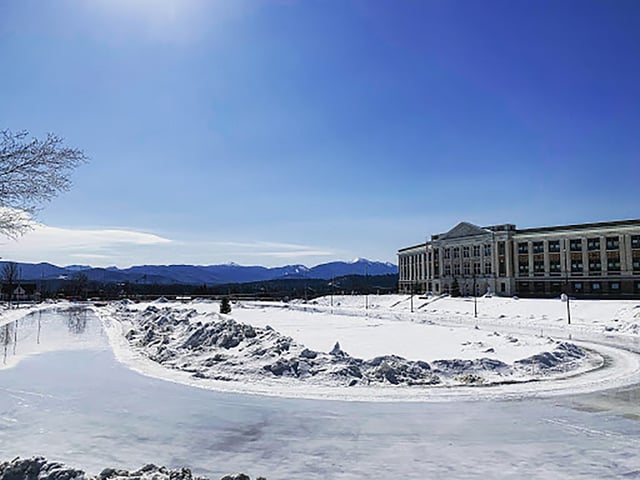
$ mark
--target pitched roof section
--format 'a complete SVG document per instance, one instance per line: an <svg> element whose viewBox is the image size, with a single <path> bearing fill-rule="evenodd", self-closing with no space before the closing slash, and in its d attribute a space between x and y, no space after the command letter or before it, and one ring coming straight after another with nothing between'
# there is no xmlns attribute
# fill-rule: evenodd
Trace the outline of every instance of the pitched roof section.
<svg viewBox="0 0 640 480"><path fill-rule="evenodd" d="M439 239L449 239L465 237L469 236L484 235L490 233L489 231L480 227L467 222L461 222L453 228L447 232L439 236Z"/></svg>

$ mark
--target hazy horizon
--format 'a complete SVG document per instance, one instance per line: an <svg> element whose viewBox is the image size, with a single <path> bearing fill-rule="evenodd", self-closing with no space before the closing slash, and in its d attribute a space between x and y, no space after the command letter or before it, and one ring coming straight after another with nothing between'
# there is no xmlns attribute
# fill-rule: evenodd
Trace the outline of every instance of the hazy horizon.
<svg viewBox="0 0 640 480"><path fill-rule="evenodd" d="M0 78L1 127L41 137L51 131L65 138L66 144L83 149L91 160L72 174L73 188L50 203L37 215L38 227L18 240L0 239L0 254L4 259L101 266L143 264L315 264L358 257L396 263L397 249L420 243L464 220L479 225L512 223L521 228L639 218L640 138L640 3L628 0L440 2L433 1L371 2L332 0L321 2L168 0L10 1L0 2L0 57L5 67Z"/></svg>

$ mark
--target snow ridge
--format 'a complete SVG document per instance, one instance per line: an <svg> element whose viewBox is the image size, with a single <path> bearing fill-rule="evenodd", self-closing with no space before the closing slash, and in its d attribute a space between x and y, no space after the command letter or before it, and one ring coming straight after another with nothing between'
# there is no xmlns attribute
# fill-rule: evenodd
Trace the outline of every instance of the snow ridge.
<svg viewBox="0 0 640 480"><path fill-rule="evenodd" d="M216 313L202 313L194 309L177 309L170 306L150 305L141 311L130 308L125 304L119 306L114 315L115 319L130 326L125 336L130 346L151 360L165 367L190 373L195 379L247 382L267 382L286 378L326 386L367 386L378 385L431 386L480 385L531 380L532 371L541 376L563 373L579 368L591 355L587 350L570 343L549 340L551 350L508 364L496 359L482 358L471 360L452 359L436 360L431 362L408 360L398 355L386 355L367 360L353 357L341 349L338 342L329 353L312 350L267 326L260 327L239 323L229 316Z"/></svg>

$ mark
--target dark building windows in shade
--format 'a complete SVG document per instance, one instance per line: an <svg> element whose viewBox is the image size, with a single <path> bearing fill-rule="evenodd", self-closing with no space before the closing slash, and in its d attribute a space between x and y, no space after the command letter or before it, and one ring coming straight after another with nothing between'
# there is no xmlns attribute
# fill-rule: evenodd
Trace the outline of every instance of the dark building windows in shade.
<svg viewBox="0 0 640 480"><path fill-rule="evenodd" d="M635 235L631 236L631 248L634 249L640 249L640 235Z"/></svg>
<svg viewBox="0 0 640 480"><path fill-rule="evenodd" d="M600 238L591 238L587 239L587 248L589 251L600 250Z"/></svg>
<svg viewBox="0 0 640 480"><path fill-rule="evenodd" d="M548 241L548 246L549 252L560 252L560 244L559 240Z"/></svg>
<svg viewBox="0 0 640 480"><path fill-rule="evenodd" d="M583 272L583 266L582 255L580 254L572 254L571 257L571 271L572 273L576 273Z"/></svg>
<svg viewBox="0 0 640 480"><path fill-rule="evenodd" d="M544 274L545 270L544 265L544 259L542 258L534 258L534 274Z"/></svg>
<svg viewBox="0 0 640 480"><path fill-rule="evenodd" d="M595 273L599 274L602 268L600 252L596 252L589 252L588 261L589 259L589 270L591 273Z"/></svg>
<svg viewBox="0 0 640 480"><path fill-rule="evenodd" d="M618 253L614 252L607 252L607 271L611 273L619 273L621 269L620 261L620 257Z"/></svg>
<svg viewBox="0 0 640 480"><path fill-rule="evenodd" d="M527 254L528 252L528 242L520 242L522 243L518 243L518 253L521 254Z"/></svg>
<svg viewBox="0 0 640 480"><path fill-rule="evenodd" d="M534 254L539 253L544 253L544 243L541 241L537 242L533 242L532 246L533 248L533 252Z"/></svg>
<svg viewBox="0 0 640 480"><path fill-rule="evenodd" d="M618 235L613 237L607 237L606 240L606 249L609 250L615 250L619 249L619 239Z"/></svg>
<svg viewBox="0 0 640 480"><path fill-rule="evenodd" d="M578 252L582 250L582 240L580 239L571 239L570 242L570 250L573 252Z"/></svg>
<svg viewBox="0 0 640 480"><path fill-rule="evenodd" d="M528 256L526 255L520 255L518 259L518 270L520 274L525 275L529 273L529 267Z"/></svg>

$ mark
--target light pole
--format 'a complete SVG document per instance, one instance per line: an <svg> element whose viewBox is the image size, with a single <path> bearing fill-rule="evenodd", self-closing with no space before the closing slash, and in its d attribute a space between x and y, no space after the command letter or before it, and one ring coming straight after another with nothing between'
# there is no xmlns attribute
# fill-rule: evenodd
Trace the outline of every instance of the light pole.
<svg viewBox="0 0 640 480"><path fill-rule="evenodd" d="M414 303L413 299L414 295L414 285L412 282L411 287L411 294L410 299L411 309L411 313L414 313Z"/></svg>
<svg viewBox="0 0 640 480"><path fill-rule="evenodd" d="M567 246L568 239L565 239L564 251L565 255L565 292L567 312L567 317L568 325L572 324L571 323L570 301L569 294L569 262L568 258L570 250Z"/></svg>
<svg viewBox="0 0 640 480"><path fill-rule="evenodd" d="M365 308L367 311L369 307L368 300L368 265L369 264L365 263Z"/></svg>
<svg viewBox="0 0 640 480"><path fill-rule="evenodd" d="M473 287L474 307L474 318L477 318L477 298L476 279L476 275L474 272L473 279Z"/></svg>

